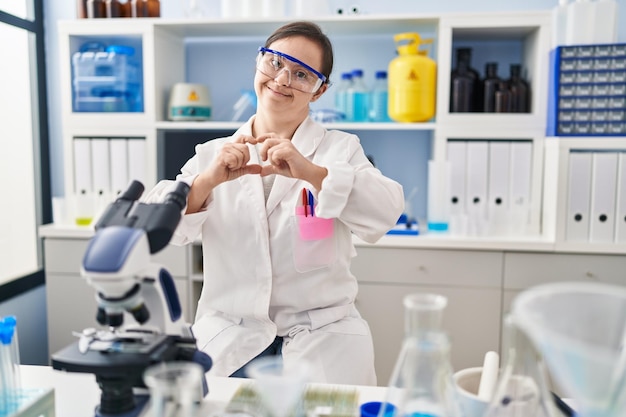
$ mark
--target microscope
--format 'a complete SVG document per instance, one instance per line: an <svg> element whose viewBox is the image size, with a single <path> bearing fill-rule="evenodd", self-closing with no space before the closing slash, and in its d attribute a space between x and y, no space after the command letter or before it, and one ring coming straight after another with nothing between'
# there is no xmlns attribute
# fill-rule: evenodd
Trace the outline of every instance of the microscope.
<svg viewBox="0 0 626 417"><path fill-rule="evenodd" d="M173 279L167 270L151 261L151 255L167 246L179 222L186 203L189 187L186 183L178 182L162 203L149 204L137 202L144 189L140 182L135 181L108 207L95 225L96 233L90 241L82 261L81 274L95 290L98 305L96 319L102 329L88 328L77 334L80 339L51 356L53 369L94 374L101 391L100 403L96 409L96 417L122 416L127 417L139 416L148 400L147 390L143 380L143 373L148 367L162 362L179 361L197 362L207 372L212 364L210 357L198 349L189 324L183 321L181 306ZM209 392L204 379L201 393L197 393L198 402Z"/></svg>

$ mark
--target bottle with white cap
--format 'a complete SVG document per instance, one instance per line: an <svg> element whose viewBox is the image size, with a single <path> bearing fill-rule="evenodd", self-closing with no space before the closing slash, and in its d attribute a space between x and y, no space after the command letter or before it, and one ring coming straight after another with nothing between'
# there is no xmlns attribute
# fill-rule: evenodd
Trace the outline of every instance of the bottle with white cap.
<svg viewBox="0 0 626 417"><path fill-rule="evenodd" d="M553 8L552 13L552 47L554 48L558 46L565 45L566 39L567 16L568 0L559 0L558 5Z"/></svg>
<svg viewBox="0 0 626 417"><path fill-rule="evenodd" d="M594 36L593 43L597 44L616 43L617 41L617 30L618 26L617 22L618 16L618 4L616 0L597 0L593 3L595 7L594 32Z"/></svg>
<svg viewBox="0 0 626 417"><path fill-rule="evenodd" d="M593 43L594 36L595 6L593 2L589 0L575 0L575 1L567 5L566 45L577 45Z"/></svg>

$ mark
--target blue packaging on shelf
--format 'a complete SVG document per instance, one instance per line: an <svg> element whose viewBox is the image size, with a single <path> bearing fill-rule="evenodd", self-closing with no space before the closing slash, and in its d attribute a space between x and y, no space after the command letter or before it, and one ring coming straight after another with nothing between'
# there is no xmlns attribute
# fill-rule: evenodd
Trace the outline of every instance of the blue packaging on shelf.
<svg viewBox="0 0 626 417"><path fill-rule="evenodd" d="M550 65L547 131L547 136L626 136L626 43L611 44L560 46L552 50L550 56Z"/></svg>
<svg viewBox="0 0 626 417"><path fill-rule="evenodd" d="M142 72L140 59L136 55L133 47L122 45L111 45L101 50L90 48L73 54L72 63L73 112L143 112Z"/></svg>

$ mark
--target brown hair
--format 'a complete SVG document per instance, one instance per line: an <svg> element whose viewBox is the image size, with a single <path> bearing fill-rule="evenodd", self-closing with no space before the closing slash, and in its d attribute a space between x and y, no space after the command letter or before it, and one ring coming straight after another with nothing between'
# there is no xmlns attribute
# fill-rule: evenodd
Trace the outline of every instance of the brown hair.
<svg viewBox="0 0 626 417"><path fill-rule="evenodd" d="M320 71L327 78L326 83L330 83L330 75L332 71L334 58L332 44L328 37L324 34L319 26L313 22L305 21L297 21L286 24L274 31L267 39L265 43L265 47L269 47L274 42L281 39L300 36L312 41L318 45L322 51L322 67Z"/></svg>

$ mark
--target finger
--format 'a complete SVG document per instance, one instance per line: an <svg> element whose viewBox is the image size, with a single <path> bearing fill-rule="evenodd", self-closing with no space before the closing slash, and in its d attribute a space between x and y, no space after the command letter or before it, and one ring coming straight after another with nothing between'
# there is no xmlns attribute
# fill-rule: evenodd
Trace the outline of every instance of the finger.
<svg viewBox="0 0 626 417"><path fill-rule="evenodd" d="M260 174L263 177L277 173L274 166L272 165L266 165L261 167Z"/></svg>
<svg viewBox="0 0 626 417"><path fill-rule="evenodd" d="M243 174L262 174L262 169L261 165L255 164L250 164L248 165L247 165L242 168L243 172Z"/></svg>
<svg viewBox="0 0 626 417"><path fill-rule="evenodd" d="M268 132L270 133L265 133L260 135L256 137L256 140L259 142L257 143L261 143L268 139L276 138L278 136L273 132Z"/></svg>
<svg viewBox="0 0 626 417"><path fill-rule="evenodd" d="M257 143L257 139L255 137L248 135L239 135L234 139L233 143L238 143L242 144L246 143L255 144Z"/></svg>

